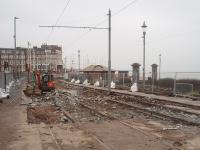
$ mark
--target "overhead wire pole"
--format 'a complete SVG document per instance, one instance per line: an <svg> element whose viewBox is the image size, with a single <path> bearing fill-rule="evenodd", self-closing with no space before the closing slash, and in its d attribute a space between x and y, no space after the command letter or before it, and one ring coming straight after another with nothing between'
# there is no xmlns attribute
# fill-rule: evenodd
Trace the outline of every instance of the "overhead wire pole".
<svg viewBox="0 0 200 150"><path fill-rule="evenodd" d="M14 65L13 72L14 70L13 75L16 76L14 75L16 72L16 42L17 44L16 39L16 20L20 18L16 17L14 17L14 37L13 35L14 41L14 48L15 52L14 61Z"/></svg>
<svg viewBox="0 0 200 150"><path fill-rule="evenodd" d="M13 35L14 41L14 49L16 49L16 20L20 18L14 17L14 37Z"/></svg>
<svg viewBox="0 0 200 150"><path fill-rule="evenodd" d="M28 41L27 45L28 43L28 64L27 68L28 74L28 84L30 81L30 43Z"/></svg>
<svg viewBox="0 0 200 150"><path fill-rule="evenodd" d="M159 54L159 82L161 78L161 54Z"/></svg>
<svg viewBox="0 0 200 150"><path fill-rule="evenodd" d="M158 85L156 86L161 87L160 82L161 84L161 54L159 54L159 74Z"/></svg>
<svg viewBox="0 0 200 150"><path fill-rule="evenodd" d="M69 28L84 29L104 29L108 30L108 56L109 54L108 59L108 91L110 94L111 88L111 10L109 9L108 15L108 19L109 23L108 24L108 28L93 27L87 26L59 26L55 25L47 26L38 26L40 27L55 28Z"/></svg>
<svg viewBox="0 0 200 150"><path fill-rule="evenodd" d="M116 16L128 8L132 5L136 3L136 2L140 0L135 0L131 1L131 2L127 4L116 12L112 14L112 17ZM80 40L91 32L91 30L87 31L89 32L85 32L85 33L80 35L79 37L74 40L69 44L68 45L67 47L69 47L75 43ZM108 20L106 18L102 20L102 21L95 25L95 27L99 26L100 25L106 21Z"/></svg>
<svg viewBox="0 0 200 150"><path fill-rule="evenodd" d="M80 50L78 50L78 80L80 80Z"/></svg>
<svg viewBox="0 0 200 150"><path fill-rule="evenodd" d="M109 42L108 49L108 91L110 95L111 89L111 11L109 8L108 19L108 27L109 25L108 30L108 38Z"/></svg>

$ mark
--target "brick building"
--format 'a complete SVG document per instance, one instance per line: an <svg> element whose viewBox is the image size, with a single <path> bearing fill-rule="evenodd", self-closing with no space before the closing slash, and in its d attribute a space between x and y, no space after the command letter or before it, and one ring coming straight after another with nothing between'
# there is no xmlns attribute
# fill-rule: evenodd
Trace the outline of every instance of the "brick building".
<svg viewBox="0 0 200 150"><path fill-rule="evenodd" d="M49 69L55 72L59 72L63 69L62 52L62 47L60 47L56 45L45 45L45 44L40 47L42 48L34 47L31 50L31 55L29 51L29 60L31 56L31 64L32 68L32 69L43 70L49 70Z"/></svg>
<svg viewBox="0 0 200 150"><path fill-rule="evenodd" d="M23 72L26 70L25 65L27 62L27 50L28 49L24 48L17 47L16 50L15 50L11 48L0 48L0 71L4 71L4 62L8 62L8 69L6 69L10 72L14 71Z"/></svg>
<svg viewBox="0 0 200 150"><path fill-rule="evenodd" d="M39 70L46 71L50 69L55 72L60 72L62 69L63 64L62 57L62 47L60 47L56 45L46 45L44 44L39 48L35 46L32 48L23 48L17 47L16 50L12 48L0 48L0 71L4 71L4 62L8 62L8 69L6 69L10 72L14 71L19 72L25 72L26 70L26 64L30 65L31 70L35 70L35 69Z"/></svg>

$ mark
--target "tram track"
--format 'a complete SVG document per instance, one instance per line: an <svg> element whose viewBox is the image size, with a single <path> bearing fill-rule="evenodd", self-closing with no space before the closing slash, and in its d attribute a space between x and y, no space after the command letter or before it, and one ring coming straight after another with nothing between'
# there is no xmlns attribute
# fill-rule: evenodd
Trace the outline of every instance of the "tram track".
<svg viewBox="0 0 200 150"><path fill-rule="evenodd" d="M180 103L163 100L151 99L143 97L137 96L129 95L125 93L123 94L115 92L114 93L114 94L110 96L115 98L110 98L109 96L104 100L112 104L114 103L118 105L125 106L125 107L134 109L136 112L140 113L163 120L168 120L172 121L176 123L181 123L187 125L200 126L200 121L195 119L195 118L199 118L200 114L199 107L195 107L194 105L188 105L184 103L178 102ZM81 93L93 92L89 90L88 89L92 88L84 87L82 88L83 92ZM105 117L105 116L110 118L108 119L118 119L100 112L99 114ZM93 107L88 105L88 109L95 111ZM79 104L85 107L83 103ZM74 86L80 86L78 85L71 85ZM87 100L87 96L85 96L86 98ZM106 93L102 94L105 95L105 94ZM139 100L142 99L144 100Z"/></svg>

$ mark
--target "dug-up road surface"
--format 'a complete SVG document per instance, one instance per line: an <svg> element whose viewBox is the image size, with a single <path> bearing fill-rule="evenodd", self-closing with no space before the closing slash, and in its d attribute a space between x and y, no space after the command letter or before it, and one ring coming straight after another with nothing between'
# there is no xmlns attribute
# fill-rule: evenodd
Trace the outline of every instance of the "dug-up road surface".
<svg viewBox="0 0 200 150"><path fill-rule="evenodd" d="M20 105L31 100L24 96L21 89L21 96L13 100L4 100L3 103L0 103L0 150L183 150L181 149L190 150L199 150L199 139L197 136L195 139L191 140L189 145L184 144L185 139L189 136L178 130L162 132L163 126L154 122L148 123L152 125L147 125L147 123L137 123L129 120L124 121L133 125L129 126L123 125L120 121L114 120L108 120L99 123L91 122L80 123L82 122L75 123L61 124L62 123L48 125L43 123L37 124L28 124L27 119L27 105Z"/></svg>
<svg viewBox="0 0 200 150"><path fill-rule="evenodd" d="M117 122L105 122L101 124L96 125L92 123L85 124L82 126L69 124L67 125L60 125L62 124L48 126L42 123L38 124L31 125L27 123L26 106L21 106L16 104L12 104L4 102L3 104L0 104L0 126L0 149L3 150L145 150L149 149L156 150L170 150L170 146L162 142L165 142L153 136L145 136L137 130L133 130L120 124Z"/></svg>
<svg viewBox="0 0 200 150"><path fill-rule="evenodd" d="M7 99L3 100L3 103L0 103L0 150L89 150L93 149L98 150L102 149L102 146L96 140L92 139L90 135L79 129L74 125L56 124L58 125L47 125L43 123L39 124L28 124L27 119L27 105L21 105L22 103L26 103L31 100L23 94L21 89L20 98L13 99Z"/></svg>

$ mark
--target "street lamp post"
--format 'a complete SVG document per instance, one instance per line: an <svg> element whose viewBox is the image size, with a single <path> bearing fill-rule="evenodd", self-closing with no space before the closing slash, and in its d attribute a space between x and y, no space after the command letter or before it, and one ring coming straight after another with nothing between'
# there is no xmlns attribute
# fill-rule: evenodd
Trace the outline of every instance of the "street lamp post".
<svg viewBox="0 0 200 150"><path fill-rule="evenodd" d="M145 23L145 21L144 21L142 26L141 26L143 30L143 38L142 36L143 40L143 91L145 91L145 41L146 31L147 25Z"/></svg>
<svg viewBox="0 0 200 150"><path fill-rule="evenodd" d="M109 42L108 49L108 91L110 95L111 89L111 75L112 77L111 72L111 11L109 8L108 19L108 38Z"/></svg>
<svg viewBox="0 0 200 150"><path fill-rule="evenodd" d="M14 46L15 54L14 52L15 57L14 55L14 60L13 63L14 61L14 65L15 67L12 69L15 70L16 70L16 24L16 20L20 18L17 17L14 17L14 37L13 35L14 41ZM18 69L18 66L17 67Z"/></svg>
<svg viewBox="0 0 200 150"><path fill-rule="evenodd" d="M14 17L14 37L13 35L14 39L14 49L16 49L16 20L20 18L17 17Z"/></svg>

